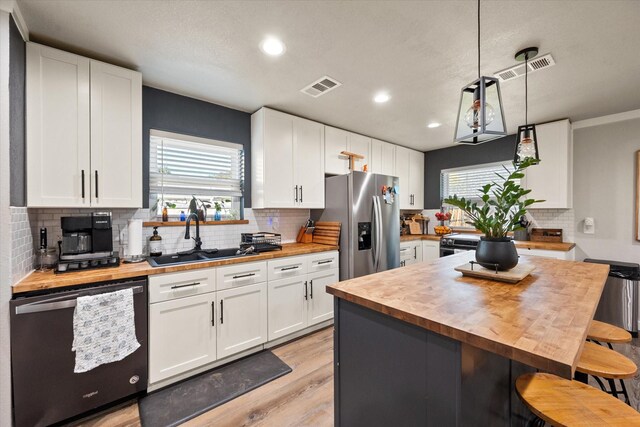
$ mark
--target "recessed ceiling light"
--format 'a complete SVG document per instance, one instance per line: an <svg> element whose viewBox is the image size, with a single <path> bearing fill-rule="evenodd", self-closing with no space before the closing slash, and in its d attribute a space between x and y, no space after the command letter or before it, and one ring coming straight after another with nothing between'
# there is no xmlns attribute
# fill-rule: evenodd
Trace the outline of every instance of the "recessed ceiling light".
<svg viewBox="0 0 640 427"><path fill-rule="evenodd" d="M440 126L441 126L441 124L437 122L432 122L427 125L428 128L436 128Z"/></svg>
<svg viewBox="0 0 640 427"><path fill-rule="evenodd" d="M284 53L285 49L285 45L279 40L273 37L269 37L265 39L260 43L260 49L265 53L271 56L278 56Z"/></svg>
<svg viewBox="0 0 640 427"><path fill-rule="evenodd" d="M388 101L389 101L390 97L387 93L382 93L382 92L375 95L374 100L377 103L384 103Z"/></svg>

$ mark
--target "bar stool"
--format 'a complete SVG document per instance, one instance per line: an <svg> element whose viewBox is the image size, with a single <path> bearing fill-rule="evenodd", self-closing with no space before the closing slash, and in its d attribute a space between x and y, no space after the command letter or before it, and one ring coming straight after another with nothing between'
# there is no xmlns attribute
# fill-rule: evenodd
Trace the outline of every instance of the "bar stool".
<svg viewBox="0 0 640 427"><path fill-rule="evenodd" d="M571 381L546 373L522 374L516 381L516 390L523 403L537 416L530 424L542 426L546 422L556 426L582 426L586 425L611 426L640 426L640 414L630 407L619 400L592 387L576 381Z"/></svg>
<svg viewBox="0 0 640 427"><path fill-rule="evenodd" d="M597 344L606 343L610 349L613 349L611 343L626 343L632 341L632 334L622 328L606 323L594 320L592 320L587 335L587 340L594 342Z"/></svg>
<svg viewBox="0 0 640 427"><path fill-rule="evenodd" d="M626 386L623 380L634 377L637 371L637 367L633 361L621 354L613 350L591 342L585 342L582 352L576 366L576 372L592 375L603 391L611 394L617 398L619 392L623 395L626 403L630 405L630 401ZM610 390L607 390L601 379L605 379L609 382ZM619 391L614 380L619 380L621 387Z"/></svg>

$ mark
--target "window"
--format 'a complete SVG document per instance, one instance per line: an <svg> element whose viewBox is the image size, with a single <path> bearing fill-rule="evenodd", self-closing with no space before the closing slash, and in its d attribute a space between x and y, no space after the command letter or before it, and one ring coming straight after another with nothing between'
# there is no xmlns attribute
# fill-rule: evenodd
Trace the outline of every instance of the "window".
<svg viewBox="0 0 640 427"><path fill-rule="evenodd" d="M513 165L511 161L479 165L467 167L447 169L441 171L441 196L442 200L448 197L455 195L473 200L480 201L479 195L479 189L485 185L493 182L497 179L502 180L496 176L496 172L504 177L507 173L505 166L511 174L514 169ZM457 208L451 207L452 218L449 224L453 227L469 227L469 225L463 211Z"/></svg>
<svg viewBox="0 0 640 427"><path fill-rule="evenodd" d="M231 143L152 130L150 138L150 168L149 172L150 190L150 204L160 217L163 207L168 205L169 216L178 217L181 211L188 212L189 203L193 196L212 207L207 209L207 221L213 218L216 204L222 207L222 219L240 219L242 215L244 175L244 153L242 145Z"/></svg>

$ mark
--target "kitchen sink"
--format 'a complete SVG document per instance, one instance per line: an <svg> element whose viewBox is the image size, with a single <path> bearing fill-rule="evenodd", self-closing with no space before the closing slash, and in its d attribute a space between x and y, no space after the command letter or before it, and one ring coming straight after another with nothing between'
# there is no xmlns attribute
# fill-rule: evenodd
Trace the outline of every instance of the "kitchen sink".
<svg viewBox="0 0 640 427"><path fill-rule="evenodd" d="M256 254L254 253L242 253L238 254L239 248L227 248L223 249L212 249L208 250L204 249L196 252L187 252L171 254L155 257L148 258L149 264L153 267L159 267L209 261L215 260L251 256Z"/></svg>

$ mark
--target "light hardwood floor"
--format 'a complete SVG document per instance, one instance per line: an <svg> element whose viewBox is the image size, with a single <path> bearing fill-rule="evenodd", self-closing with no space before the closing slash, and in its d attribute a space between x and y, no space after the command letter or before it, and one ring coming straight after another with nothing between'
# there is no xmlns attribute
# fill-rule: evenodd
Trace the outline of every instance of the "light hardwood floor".
<svg viewBox="0 0 640 427"><path fill-rule="evenodd" d="M319 426L333 426L333 326L273 349L273 353L279 357L292 368L292 372L195 418L183 424L190 427L211 426ZM140 426L137 402L114 411L73 425L77 427L129 427Z"/></svg>

